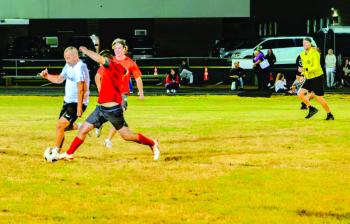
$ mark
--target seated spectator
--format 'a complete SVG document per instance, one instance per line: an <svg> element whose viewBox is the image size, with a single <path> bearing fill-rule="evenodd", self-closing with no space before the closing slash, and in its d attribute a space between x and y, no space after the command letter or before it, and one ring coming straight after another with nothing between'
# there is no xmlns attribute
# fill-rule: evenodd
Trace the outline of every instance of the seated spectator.
<svg viewBox="0 0 350 224"><path fill-rule="evenodd" d="M235 63L234 61L234 66L230 71L229 76L231 79L231 90L236 90L237 86L239 85L242 90L244 87L244 80L242 80L246 77L245 70L240 67L240 63L241 62L237 61Z"/></svg>
<svg viewBox="0 0 350 224"><path fill-rule="evenodd" d="M275 92L278 93L282 93L286 92L287 89L286 84L286 79L285 79L283 74L282 73L278 73L275 81Z"/></svg>
<svg viewBox="0 0 350 224"><path fill-rule="evenodd" d="M189 84L193 84L193 74L190 70L189 66L187 65L186 61L183 60L182 63L179 68L179 72L181 80L183 81L183 79L189 80L188 81Z"/></svg>
<svg viewBox="0 0 350 224"><path fill-rule="evenodd" d="M166 86L166 93L168 94L172 93L175 94L178 89L180 85L180 80L179 75L177 75L174 69L170 69L170 74L167 74L166 79L165 88Z"/></svg>
<svg viewBox="0 0 350 224"><path fill-rule="evenodd" d="M341 82L343 86L345 86L350 87L350 63L349 59L346 59L344 65L342 69L343 74L342 76L342 80Z"/></svg>
<svg viewBox="0 0 350 224"><path fill-rule="evenodd" d="M290 94L297 95L297 94L299 90L303 84L305 80L305 77L300 74L297 74L296 77L295 81L293 83L288 92Z"/></svg>

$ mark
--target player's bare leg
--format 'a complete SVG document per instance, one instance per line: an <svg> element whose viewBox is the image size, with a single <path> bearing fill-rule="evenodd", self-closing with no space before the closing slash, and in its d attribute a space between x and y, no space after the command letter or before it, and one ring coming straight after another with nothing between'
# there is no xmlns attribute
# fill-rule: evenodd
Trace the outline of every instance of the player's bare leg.
<svg viewBox="0 0 350 224"><path fill-rule="evenodd" d="M117 132L117 131L112 125L112 127L109 132L108 136L104 141L105 146L108 148L112 148L112 143L111 139L114 137Z"/></svg>
<svg viewBox="0 0 350 224"><path fill-rule="evenodd" d="M140 133L136 134L132 132L129 128L125 126L118 130L118 131L120 135L124 140L129 141L133 141L142 144L150 146L151 150L152 149L154 157L154 160L158 160L160 155L159 144L160 143L156 140L151 139L145 136Z"/></svg>
<svg viewBox="0 0 350 224"><path fill-rule="evenodd" d="M315 115L318 111L318 109L312 106L310 102L309 97L307 93L308 91L305 89L301 88L298 93L298 97L302 100L309 110L309 112L307 116L304 118L308 119Z"/></svg>
<svg viewBox="0 0 350 224"><path fill-rule="evenodd" d="M316 100L320 103L326 112L329 113L331 112L327 102L324 98L323 96L316 96Z"/></svg>
<svg viewBox="0 0 350 224"><path fill-rule="evenodd" d="M84 122L84 123L80 129L78 134L74 139L69 148L66 152L62 153L59 155L59 159L63 160L67 160L70 161L74 159L73 154L80 145L83 144L84 141L89 132L94 129L94 125L87 122Z"/></svg>
<svg viewBox="0 0 350 224"><path fill-rule="evenodd" d="M69 121L63 117L62 117L57 121L56 128L56 134L55 147L59 149L63 143L65 131L69 126Z"/></svg>
<svg viewBox="0 0 350 224"><path fill-rule="evenodd" d="M303 103L308 107L311 105L309 99L309 95L307 90L302 88L301 88L298 93L298 96Z"/></svg>

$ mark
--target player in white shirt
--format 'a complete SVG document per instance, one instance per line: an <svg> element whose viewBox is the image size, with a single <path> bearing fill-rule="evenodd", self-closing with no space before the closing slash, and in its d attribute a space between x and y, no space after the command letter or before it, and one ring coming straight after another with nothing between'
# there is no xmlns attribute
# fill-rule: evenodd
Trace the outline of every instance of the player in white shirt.
<svg viewBox="0 0 350 224"><path fill-rule="evenodd" d="M64 56L66 63L60 75L49 74L47 68L40 73L41 77L42 77L48 80L53 83L62 83L66 80L65 86L65 90L64 103L57 122L56 129L56 138L54 146L52 150L59 152L63 144L65 131L73 130L77 130L79 127L75 122L79 116L80 118L88 105L89 97L89 85L90 83L89 72L86 64L79 59L78 50L74 47L67 47L64 52Z"/></svg>

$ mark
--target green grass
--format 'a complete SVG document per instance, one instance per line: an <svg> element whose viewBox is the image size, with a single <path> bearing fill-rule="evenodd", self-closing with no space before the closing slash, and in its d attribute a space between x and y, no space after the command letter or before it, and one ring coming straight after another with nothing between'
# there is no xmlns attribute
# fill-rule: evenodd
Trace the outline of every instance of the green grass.
<svg viewBox="0 0 350 224"><path fill-rule="evenodd" d="M73 162L46 163L43 159L43 151L54 142L56 120L62 104L62 97L48 97L0 96L0 223L294 223L350 223L350 145L349 141L350 127L350 96L342 95L326 96L336 117L336 121L324 121L325 113L316 102L320 112L310 120L303 119L307 112L299 110L299 103L296 97L242 98L235 96L163 97L147 97L143 102L131 96L126 117L131 129L160 140L162 153L160 161L153 163L151 153L148 148L141 145L122 141L119 137L113 138L114 150L106 150L102 143L107 134L109 125L105 125L101 138L97 138L92 134L75 154L76 158ZM97 98L93 97L84 118L93 110ZM66 148L77 132L71 132L66 135Z"/></svg>

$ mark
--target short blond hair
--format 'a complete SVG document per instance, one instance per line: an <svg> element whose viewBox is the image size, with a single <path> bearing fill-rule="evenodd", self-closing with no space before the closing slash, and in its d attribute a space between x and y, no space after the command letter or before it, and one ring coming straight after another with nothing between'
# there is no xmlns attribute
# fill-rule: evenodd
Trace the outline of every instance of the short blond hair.
<svg viewBox="0 0 350 224"><path fill-rule="evenodd" d="M128 46L126 44L126 40L125 39L117 38L112 42L112 47L113 49L115 45L119 43L120 44L124 47Z"/></svg>
<svg viewBox="0 0 350 224"><path fill-rule="evenodd" d="M68 47L64 50L64 54L69 51L71 54L75 54L78 55L78 51L77 48L73 47L74 46L70 46Z"/></svg>

